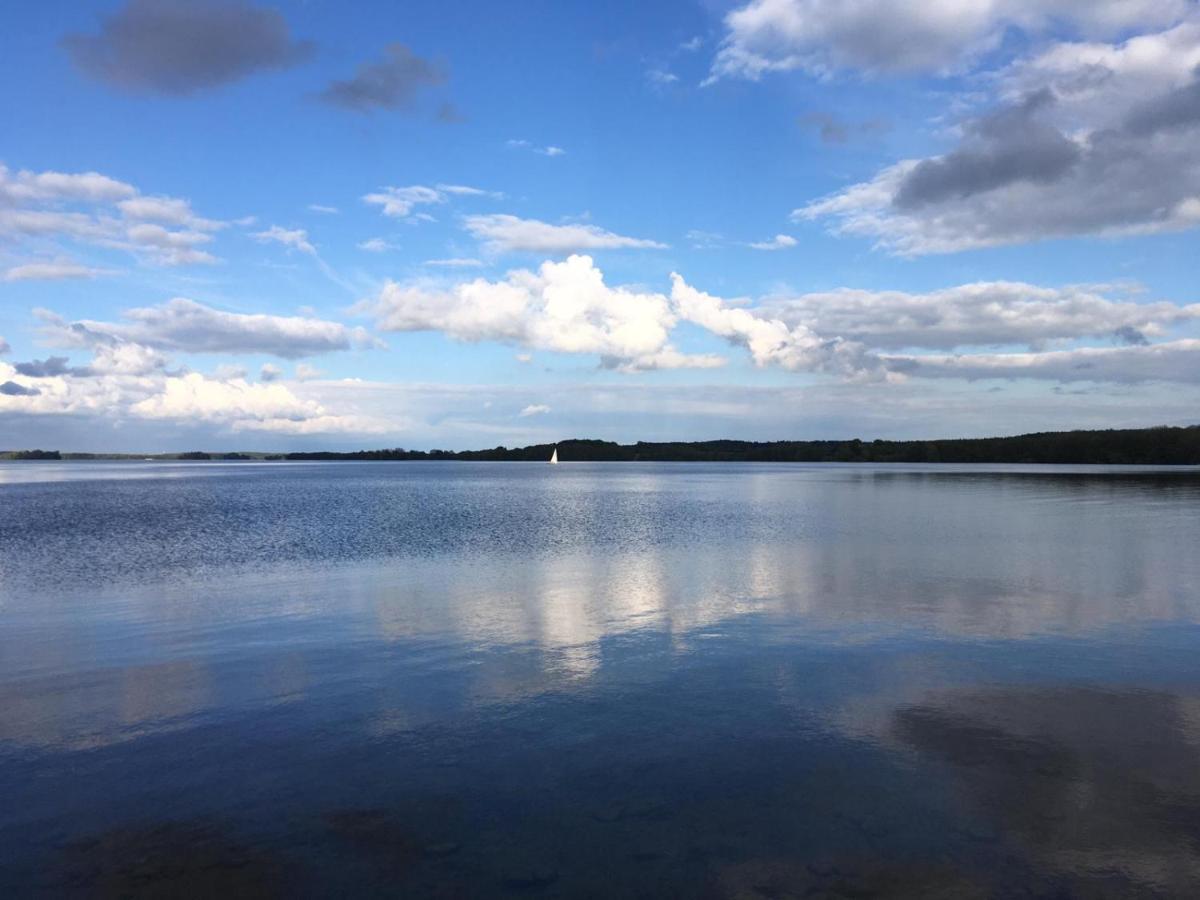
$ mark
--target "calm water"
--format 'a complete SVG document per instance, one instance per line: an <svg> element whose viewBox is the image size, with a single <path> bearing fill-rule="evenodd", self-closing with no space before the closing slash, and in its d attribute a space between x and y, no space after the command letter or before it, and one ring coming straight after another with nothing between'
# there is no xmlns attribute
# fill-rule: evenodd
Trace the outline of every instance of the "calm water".
<svg viewBox="0 0 1200 900"><path fill-rule="evenodd" d="M1200 895L1200 473L1083 467L992 467L414 463L268 464L0 464L0 895L260 895L776 897L1184 897Z"/></svg>

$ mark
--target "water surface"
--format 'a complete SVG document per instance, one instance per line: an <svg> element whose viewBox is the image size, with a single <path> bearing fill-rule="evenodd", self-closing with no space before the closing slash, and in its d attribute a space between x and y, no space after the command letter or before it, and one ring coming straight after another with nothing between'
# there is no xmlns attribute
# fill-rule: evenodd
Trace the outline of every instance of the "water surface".
<svg viewBox="0 0 1200 900"><path fill-rule="evenodd" d="M0 890L5 895L263 895L828 897L1194 897L1200 873L1200 480L1196 469L720 464L405 463L0 463Z"/></svg>

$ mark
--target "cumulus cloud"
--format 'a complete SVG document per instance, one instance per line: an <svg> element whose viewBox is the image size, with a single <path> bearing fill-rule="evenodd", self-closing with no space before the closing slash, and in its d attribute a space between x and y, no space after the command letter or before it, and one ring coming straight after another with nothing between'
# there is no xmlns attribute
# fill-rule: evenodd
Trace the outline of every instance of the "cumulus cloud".
<svg viewBox="0 0 1200 900"><path fill-rule="evenodd" d="M15 243L29 242L38 246L48 240L130 252L145 262L169 266L217 262L216 257L205 248L226 223L198 216L185 199L141 194L133 185L93 172L76 173L13 171L0 163L0 237ZM86 277L82 275L68 275L67 264L56 261L57 270L42 262L31 262L9 271L9 277L21 278Z"/></svg>
<svg viewBox="0 0 1200 900"><path fill-rule="evenodd" d="M522 408L518 415L521 417L528 417L547 414L551 412L551 407L543 404L531 404Z"/></svg>
<svg viewBox="0 0 1200 900"><path fill-rule="evenodd" d="M721 355L680 352L671 340L684 321L745 350L756 366L830 375L843 381L896 383L913 377L997 377L1130 382L1151 379L1195 381L1200 377L1200 342L1171 333L1200 321L1200 304L1135 302L1102 286L1043 287L1017 282L980 282L924 293L843 289L794 297L771 297L754 304L704 293L672 273L670 295L608 285L590 257L575 254L562 262L545 262L536 272L516 269L497 281L480 278L446 288L388 282L377 298L360 304L355 311L374 316L383 331L435 330L462 341L495 341L533 350L595 355L602 367L630 373L675 368L715 368L727 362ZM980 353L983 348L1009 348L1015 345L1029 347L1029 352Z"/></svg>
<svg viewBox="0 0 1200 900"><path fill-rule="evenodd" d="M795 247L798 243L796 239L786 234L777 234L772 239L764 241L750 243L748 246L754 249L768 251L775 251Z"/></svg>
<svg viewBox="0 0 1200 900"><path fill-rule="evenodd" d="M293 40L283 16L274 10L257 7L243 0L129 0L126 5L102 19L99 34L68 34L62 41L76 65L88 74L123 89L183 95L233 82L261 70L284 69L310 58L314 47L310 42Z"/></svg>
<svg viewBox="0 0 1200 900"><path fill-rule="evenodd" d="M762 305L765 311L785 322L806 327L822 337L842 337L879 349L919 348L949 350L965 347L1023 344L1038 348L1053 341L1114 338L1124 343L1145 343L1150 337L1162 337L1172 329L1200 319L1200 304L1182 305L1166 302L1143 303L1111 298L1088 286L1049 288L1018 282L978 282L925 293L844 289L769 300Z"/></svg>
<svg viewBox="0 0 1200 900"><path fill-rule="evenodd" d="M727 77L757 79L772 71L800 70L822 77L843 69L875 73L943 72L964 67L999 44L1008 28L1016 28L1035 36L1063 26L1084 37L1112 37L1131 29L1160 27L1175 23L1191 9L1188 0L1096 0L1084 3L1073 0L995 0L991 2L928 3L923 0L753 0L731 11L725 18L726 34L711 67L708 83Z"/></svg>
<svg viewBox="0 0 1200 900"><path fill-rule="evenodd" d="M462 341L498 341L528 348L599 355L629 369L656 366L664 352L672 349L668 337L677 320L667 296L608 286L589 256L575 255L562 262L544 262L537 272L517 269L498 282L481 278L442 290L388 282L374 300L359 305L358 311L376 317L380 328L390 331L436 330ZM675 356L677 364L712 365L712 357Z"/></svg>
<svg viewBox="0 0 1200 900"><path fill-rule="evenodd" d="M871 237L883 248L902 255L920 255L1070 236L1145 234L1189 229L1200 223L1200 155L1195 152L1200 125L1200 19L1114 44L1094 42L1061 43L1006 68L997 78L998 106L962 124L959 144L940 156L902 161L881 170L873 178L797 209L793 218L827 221L836 232Z"/></svg>
<svg viewBox="0 0 1200 900"><path fill-rule="evenodd" d="M314 203L307 206L307 210L314 212L327 215L334 215L339 214L340 210L336 207Z"/></svg>
<svg viewBox="0 0 1200 900"><path fill-rule="evenodd" d="M762 367L774 365L793 371L832 373L841 377L862 380L888 377L884 366L860 344L837 337L823 338L802 324L789 325L781 320L764 315L759 311L732 305L727 301L689 286L679 274L672 273L671 297L681 317L749 351L756 365Z"/></svg>
<svg viewBox="0 0 1200 900"><path fill-rule="evenodd" d="M319 402L301 398L281 384L253 384L241 380L221 381L206 378L197 372L164 379L160 389L144 399L129 405L131 415L146 418L227 423L232 431L257 430L296 434L349 431L372 433L386 427L384 423L360 417L331 416Z"/></svg>
<svg viewBox="0 0 1200 900"><path fill-rule="evenodd" d="M0 336L0 355L7 354L11 351L11 347L7 340Z"/></svg>
<svg viewBox="0 0 1200 900"><path fill-rule="evenodd" d="M68 173L49 171L39 173L26 170L14 172L0 163L0 201L7 205L24 205L37 203L78 201L92 203L112 203L137 196L137 191L133 186L96 172Z"/></svg>
<svg viewBox="0 0 1200 900"><path fill-rule="evenodd" d="M447 78L439 67L416 55L404 44L394 43L385 48L382 61L363 63L351 79L333 81L320 95L321 99L330 104L354 111L367 113L377 110L410 110L419 92L427 88L443 84Z"/></svg>
<svg viewBox="0 0 1200 900"><path fill-rule="evenodd" d="M157 306L131 309L123 313L124 322L117 323L88 320L69 322L48 311L41 311L46 338L62 346L93 347L124 343L162 350L192 353L264 353L287 359L297 359L322 353L379 346L379 342L361 327L352 328L340 323L308 317L234 313L222 311L185 298L176 298Z"/></svg>
<svg viewBox="0 0 1200 900"><path fill-rule="evenodd" d="M95 418L124 425L131 421L158 421L182 424L206 423L219 432L258 431L298 435L341 434L377 434L396 429L396 422L376 415L337 412L318 399L301 396L284 384L250 384L242 373L228 372L215 379L196 373L157 370L146 372L110 371L101 369L94 360L91 366L39 378L35 384L25 383L16 368L0 362L0 417L13 414L28 416L71 416L82 422Z"/></svg>
<svg viewBox="0 0 1200 900"><path fill-rule="evenodd" d="M151 252L162 263L168 265L180 265L216 262L216 258L201 246L211 241L211 237L206 233L194 231L172 231L159 224L143 223L130 226L125 234L135 246Z"/></svg>
<svg viewBox="0 0 1200 900"><path fill-rule="evenodd" d="M574 224L556 225L532 219L525 219L505 214L467 216L464 220L465 229L476 238L484 242L484 248L489 252L496 253L525 251L539 253L564 254L582 250L633 248L666 248L665 244L652 240L623 236L592 225Z"/></svg>
<svg viewBox="0 0 1200 900"><path fill-rule="evenodd" d="M116 206L126 218L137 221L146 221L162 223L198 231L213 231L224 227L225 223L203 218L195 214L188 200L166 196L152 196L138 195L119 201Z"/></svg>
<svg viewBox="0 0 1200 900"><path fill-rule="evenodd" d="M261 366L259 374L259 379L261 382L268 383L279 380L283 374L282 368L269 362Z"/></svg>

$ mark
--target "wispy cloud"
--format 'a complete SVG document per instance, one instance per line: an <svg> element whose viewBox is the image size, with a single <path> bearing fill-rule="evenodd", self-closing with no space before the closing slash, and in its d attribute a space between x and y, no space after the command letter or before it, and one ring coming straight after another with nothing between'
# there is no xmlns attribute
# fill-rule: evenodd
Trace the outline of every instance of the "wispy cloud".
<svg viewBox="0 0 1200 900"><path fill-rule="evenodd" d="M652 240L621 235L593 225L577 224L551 224L538 220L521 218L505 214L466 216L464 226L468 232L484 243L485 249L496 253L520 251L543 253L568 253L579 250L665 248L665 244Z"/></svg>
<svg viewBox="0 0 1200 900"><path fill-rule="evenodd" d="M506 142L506 146L513 149L527 150L534 153L550 157L556 157L565 155L566 151L561 147L553 145L539 145L527 140L521 139L511 139Z"/></svg>

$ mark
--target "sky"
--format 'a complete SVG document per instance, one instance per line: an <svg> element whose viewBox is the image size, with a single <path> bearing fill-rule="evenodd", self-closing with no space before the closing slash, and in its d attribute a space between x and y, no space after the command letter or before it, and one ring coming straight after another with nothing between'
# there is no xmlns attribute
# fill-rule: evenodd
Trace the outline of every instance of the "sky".
<svg viewBox="0 0 1200 900"><path fill-rule="evenodd" d="M324 0L83 0L6 7L0 52L0 447L103 451L480 448L589 437L617 440L928 438L1197 423L1200 409L1200 4L1194 0L759 0L341 3Z"/></svg>

